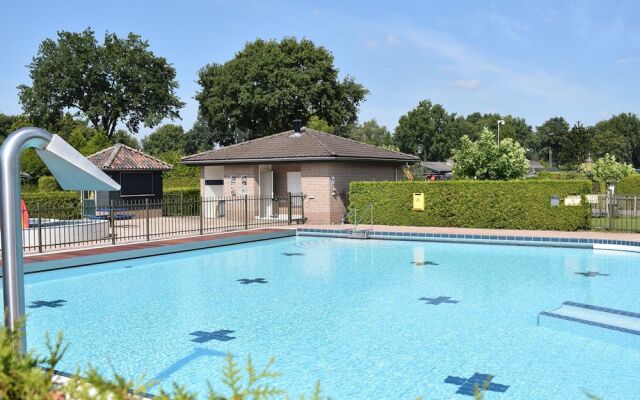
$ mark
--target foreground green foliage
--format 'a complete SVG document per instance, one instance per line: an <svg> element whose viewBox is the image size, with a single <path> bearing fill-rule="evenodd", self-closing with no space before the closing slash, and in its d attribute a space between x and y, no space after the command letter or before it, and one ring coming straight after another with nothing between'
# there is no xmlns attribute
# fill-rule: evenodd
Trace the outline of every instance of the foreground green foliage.
<svg viewBox="0 0 640 400"><path fill-rule="evenodd" d="M54 344L47 338L48 356L41 357L31 352L19 357L15 349L20 340L19 329L13 332L1 327L0 332L0 399L15 400L133 400L135 394L145 395L157 382L140 383L113 372L113 377L107 378L94 367L89 367L81 376L78 372L65 381L54 379L54 371L66 351L60 333L57 338ZM281 375L272 369L275 361L271 359L264 368L258 370L249 356L243 369L232 356L228 353L223 369L222 390L219 392L209 383L209 393L201 398L181 385L175 385L169 390L162 390L154 399L163 400L195 400L199 398L209 400L245 400L290 399L289 395L273 382ZM320 384L316 383L308 399L315 400L325 399L321 392ZM304 395L300 395L301 400L307 399Z"/></svg>
<svg viewBox="0 0 640 400"><path fill-rule="evenodd" d="M473 141L467 136L462 137L460 147L452 152L455 163L453 171L454 177L458 179L499 180L517 179L523 177L527 171L528 165L524 150L519 143L509 138L503 140L498 144L492 133L485 127L477 141Z"/></svg>
<svg viewBox="0 0 640 400"><path fill-rule="evenodd" d="M591 184L588 180L577 181L516 180L518 181L448 181L426 182L422 181L406 182L352 182L350 186L350 211L357 209L359 215L372 204L375 224L387 225L509 229L554 230L572 231L586 229L590 226L591 209L584 200L580 206L572 207L563 206L553 207L549 203L552 196L582 195L591 193ZM412 193L425 193L425 212L412 210Z"/></svg>

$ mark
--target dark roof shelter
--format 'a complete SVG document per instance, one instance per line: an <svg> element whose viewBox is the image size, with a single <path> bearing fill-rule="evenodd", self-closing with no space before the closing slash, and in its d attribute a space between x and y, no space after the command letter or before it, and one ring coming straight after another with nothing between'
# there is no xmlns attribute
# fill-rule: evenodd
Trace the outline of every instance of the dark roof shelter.
<svg viewBox="0 0 640 400"><path fill-rule="evenodd" d="M90 161L121 185L121 190L117 192L100 193L96 195L97 206L104 206L110 201L134 200L138 201L147 198L151 200L161 199L163 191L162 173L173 169L172 165L149 155L141 151L122 144L117 144L87 157Z"/></svg>

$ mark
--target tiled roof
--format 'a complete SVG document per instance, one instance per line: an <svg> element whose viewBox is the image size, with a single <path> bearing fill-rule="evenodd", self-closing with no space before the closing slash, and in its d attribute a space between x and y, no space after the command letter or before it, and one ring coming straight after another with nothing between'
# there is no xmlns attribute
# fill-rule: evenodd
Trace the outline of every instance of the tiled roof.
<svg viewBox="0 0 640 400"><path fill-rule="evenodd" d="M296 134L293 130L284 132L189 156L183 157L182 162L186 164L231 163L245 163L267 161L315 161L348 160L352 161L367 160L390 162L412 162L417 161L416 157L403 153L389 150L330 134L303 127L301 132Z"/></svg>
<svg viewBox="0 0 640 400"><path fill-rule="evenodd" d="M107 171L133 171L137 170L154 171L161 171L170 170L174 167L170 164L153 157L140 151L122 144L117 144L87 157L90 161L101 169Z"/></svg>
<svg viewBox="0 0 640 400"><path fill-rule="evenodd" d="M446 162L424 161L425 162L421 162L421 165L432 171L440 173L448 173L452 172L453 168L453 163L450 164Z"/></svg>

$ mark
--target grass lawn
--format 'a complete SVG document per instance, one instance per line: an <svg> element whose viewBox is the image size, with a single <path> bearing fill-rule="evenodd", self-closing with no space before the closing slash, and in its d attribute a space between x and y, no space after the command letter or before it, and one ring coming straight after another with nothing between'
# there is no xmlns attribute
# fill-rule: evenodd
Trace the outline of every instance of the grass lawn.
<svg viewBox="0 0 640 400"><path fill-rule="evenodd" d="M618 217L614 218L612 230L617 231L636 232L640 232L640 217ZM609 218L605 217L599 218L591 218L591 224L592 228L597 228L608 229L610 224Z"/></svg>

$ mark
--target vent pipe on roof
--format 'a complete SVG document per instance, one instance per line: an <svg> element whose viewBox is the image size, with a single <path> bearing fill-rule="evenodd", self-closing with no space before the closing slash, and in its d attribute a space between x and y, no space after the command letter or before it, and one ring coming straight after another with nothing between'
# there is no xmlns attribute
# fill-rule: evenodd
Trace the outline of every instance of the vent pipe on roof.
<svg viewBox="0 0 640 400"><path fill-rule="evenodd" d="M293 129L295 133L301 133L302 123L303 122L299 119L295 119L291 122L293 122Z"/></svg>

